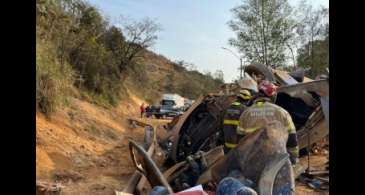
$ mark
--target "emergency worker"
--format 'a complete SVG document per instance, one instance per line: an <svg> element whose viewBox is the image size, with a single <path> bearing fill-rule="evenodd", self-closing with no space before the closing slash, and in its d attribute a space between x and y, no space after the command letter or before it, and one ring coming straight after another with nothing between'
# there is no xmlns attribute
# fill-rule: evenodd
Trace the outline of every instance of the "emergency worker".
<svg viewBox="0 0 365 195"><path fill-rule="evenodd" d="M223 120L223 124L224 146L224 150L226 154L230 149L235 147L242 136L237 134L236 130L239 123L239 119L242 112L246 109L248 104L254 95L258 92L257 83L252 79L247 77L241 80L241 89L237 95L236 100L226 109Z"/></svg>
<svg viewBox="0 0 365 195"><path fill-rule="evenodd" d="M299 151L296 130L294 124L290 115L286 110L275 104L274 104L276 96L276 86L269 81L263 80L259 85L259 95L253 99L253 105L244 111L240 117L239 121L239 125L237 128L237 134L243 137L244 136L268 125L276 123L280 123L286 133L283 135L288 135L286 147L288 152L290 156L290 160L294 166L298 161Z"/></svg>

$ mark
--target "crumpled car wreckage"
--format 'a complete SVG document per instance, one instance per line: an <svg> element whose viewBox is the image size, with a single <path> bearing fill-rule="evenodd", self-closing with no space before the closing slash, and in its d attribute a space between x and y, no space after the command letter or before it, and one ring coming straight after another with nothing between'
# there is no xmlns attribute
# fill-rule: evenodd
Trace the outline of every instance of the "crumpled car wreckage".
<svg viewBox="0 0 365 195"><path fill-rule="evenodd" d="M130 179L123 193L138 194L147 194L156 185L167 187L169 193L178 192L197 185L202 184L204 189L213 191L220 180L234 170L238 170L246 177L254 182L253 188L257 190L259 194L276 194L279 189L285 185L293 186L295 175L291 167L283 142L277 134L276 127L269 127L260 130L242 139L236 148L232 149L228 154L224 155L221 127L225 109L235 100L235 95L245 82L239 82L222 86L219 92L202 96L182 115L175 118L162 129L145 124L145 138L143 147L130 139L130 153L136 169L135 173ZM296 127L300 149L304 149L329 135L329 87L328 78L322 78L314 81L304 76L304 70L300 70L290 73L283 71L272 69L260 64L254 64L245 67L245 77L256 80L263 79L271 81L279 86L277 98L275 103L287 110L290 114Z"/></svg>

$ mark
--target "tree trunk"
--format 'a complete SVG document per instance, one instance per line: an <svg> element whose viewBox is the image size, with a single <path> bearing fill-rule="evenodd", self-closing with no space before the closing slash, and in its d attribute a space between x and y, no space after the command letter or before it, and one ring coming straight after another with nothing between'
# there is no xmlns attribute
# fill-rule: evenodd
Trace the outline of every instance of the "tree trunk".
<svg viewBox="0 0 365 195"><path fill-rule="evenodd" d="M291 53L293 62L293 67L296 67L296 62L293 50L289 44L287 44L288 47Z"/></svg>
<svg viewBox="0 0 365 195"><path fill-rule="evenodd" d="M265 31L265 27L264 20L265 20L264 13L264 9L265 3L264 5L264 0L261 0L261 20L262 28L263 44L263 48L264 62L266 66L269 66L267 56L267 43Z"/></svg>

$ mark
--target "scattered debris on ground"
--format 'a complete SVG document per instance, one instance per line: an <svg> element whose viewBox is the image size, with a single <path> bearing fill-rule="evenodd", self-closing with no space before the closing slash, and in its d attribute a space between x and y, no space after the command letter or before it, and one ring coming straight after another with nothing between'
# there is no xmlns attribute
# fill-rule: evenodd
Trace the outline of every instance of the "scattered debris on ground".
<svg viewBox="0 0 365 195"><path fill-rule="evenodd" d="M329 143L328 138L325 138L320 141L313 147L309 156L309 168L302 174L301 174L297 180L297 186L296 188L297 194L316 194L320 195L325 194L329 194ZM300 165L307 167L308 161L308 156L305 156L300 159Z"/></svg>
<svg viewBox="0 0 365 195"><path fill-rule="evenodd" d="M36 194L39 195L59 195L63 186L61 184L57 183L51 183L43 181L37 181L36 184Z"/></svg>

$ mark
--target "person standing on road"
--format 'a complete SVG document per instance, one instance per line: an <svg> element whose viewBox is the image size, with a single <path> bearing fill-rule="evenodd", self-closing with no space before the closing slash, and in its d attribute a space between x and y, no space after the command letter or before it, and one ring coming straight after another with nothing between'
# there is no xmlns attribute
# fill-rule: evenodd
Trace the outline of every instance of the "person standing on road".
<svg viewBox="0 0 365 195"><path fill-rule="evenodd" d="M224 142L224 149L225 153L228 153L231 149L235 147L242 136L237 134L236 131L239 121L240 116L242 113L246 108L252 97L252 94L254 94L258 92L257 86L256 82L252 79L248 78L244 78L242 81L241 90L240 90L236 100L226 109L224 116L222 130L223 128Z"/></svg>
<svg viewBox="0 0 365 195"><path fill-rule="evenodd" d="M145 108L145 117L148 118L149 118L150 108L150 107L147 103L147 106Z"/></svg>
<svg viewBox="0 0 365 195"><path fill-rule="evenodd" d="M259 129L266 127L267 125L274 124L279 122L281 126L285 128L285 135L288 135L286 146L290 157L290 160L293 165L298 162L299 151L298 142L296 131L294 124L290 115L286 110L279 106L274 104L276 97L276 86L269 81L263 80L259 85L259 93L257 97L253 99L253 105L243 112L239 120L239 125L237 128L237 134L244 136L248 134L252 133Z"/></svg>
<svg viewBox="0 0 365 195"><path fill-rule="evenodd" d="M140 107L140 110L141 118L143 118L143 115L145 111L144 103L142 103Z"/></svg>

